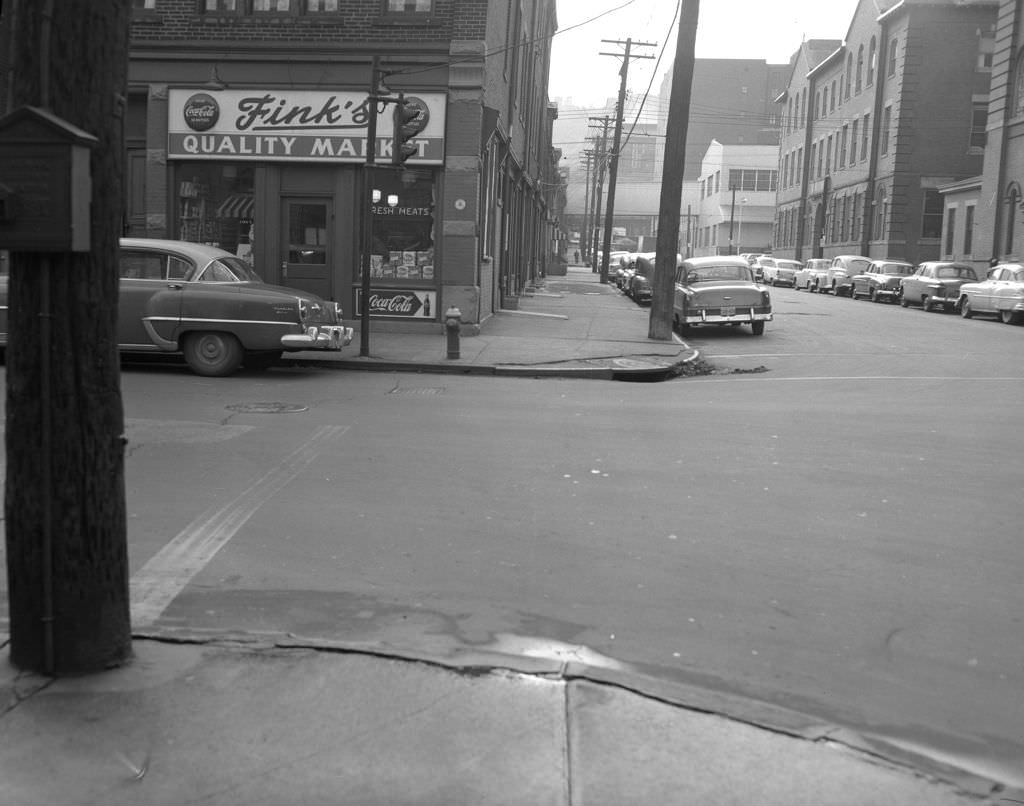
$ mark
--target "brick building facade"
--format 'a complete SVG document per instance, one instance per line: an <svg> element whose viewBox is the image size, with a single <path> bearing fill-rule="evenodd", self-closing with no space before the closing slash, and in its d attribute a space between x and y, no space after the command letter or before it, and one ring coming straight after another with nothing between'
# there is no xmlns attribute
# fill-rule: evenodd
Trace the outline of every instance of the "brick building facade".
<svg viewBox="0 0 1024 806"><path fill-rule="evenodd" d="M551 136L555 108L547 102L550 39L557 25L553 0L134 0L126 125L126 234L215 243L250 260L266 281L308 289L342 303L348 317L358 315L362 265L369 263L371 315L392 327L435 327L447 306L458 306L466 323L477 324L514 299L527 284L545 272L557 242L559 183ZM374 58L384 79L377 95L393 100L400 92L422 110L414 155L403 166L391 166L393 103L378 103L374 169L366 170ZM363 214L373 216L369 259L362 254Z"/></svg>
<svg viewBox="0 0 1024 806"><path fill-rule="evenodd" d="M788 89L778 100L785 110L780 155L780 192L776 219L775 254L800 259L852 253L918 262L940 257L944 201L940 188L979 173L985 151L985 113L987 109L996 3L992 0L903 0L880 5L872 0L863 0L857 7L844 42L823 58L807 42L797 58Z"/></svg>

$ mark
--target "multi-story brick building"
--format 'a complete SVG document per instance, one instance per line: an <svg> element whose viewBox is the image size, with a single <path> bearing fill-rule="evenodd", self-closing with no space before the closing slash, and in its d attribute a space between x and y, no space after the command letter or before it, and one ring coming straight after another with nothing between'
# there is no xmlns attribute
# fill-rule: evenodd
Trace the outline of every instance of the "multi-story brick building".
<svg viewBox="0 0 1024 806"><path fill-rule="evenodd" d="M817 62L808 46L801 50L788 90L778 98L787 112L780 158L780 196L776 222L776 254L801 259L850 253L918 261L940 257L943 201L939 188L978 173L982 164L996 0L863 0L857 6L844 43Z"/></svg>
<svg viewBox="0 0 1024 806"><path fill-rule="evenodd" d="M397 325L432 326L448 306L458 306L466 322L479 323L516 296L527 282L544 273L557 239L559 180L550 136L555 110L547 101L550 38L557 27L553 0L136 0L132 25L126 129L128 206L124 230L130 234L211 242L249 258L266 281L307 288L342 303L349 316L358 312L364 261L369 267L373 316ZM383 77L376 94L393 101L401 92L423 111L413 143L417 150L404 166L391 166L393 103L378 103L374 168L366 170L374 61ZM372 214L372 245L365 261L361 250L363 212Z"/></svg>
<svg viewBox="0 0 1024 806"><path fill-rule="evenodd" d="M1024 11L1019 0L1001 0L991 55L991 78L987 133L983 171L975 188L975 209L970 209L970 187L948 194L944 238L949 254L975 260L981 268L990 258L1018 261L1024 260L1024 29ZM963 249L966 240L970 249Z"/></svg>

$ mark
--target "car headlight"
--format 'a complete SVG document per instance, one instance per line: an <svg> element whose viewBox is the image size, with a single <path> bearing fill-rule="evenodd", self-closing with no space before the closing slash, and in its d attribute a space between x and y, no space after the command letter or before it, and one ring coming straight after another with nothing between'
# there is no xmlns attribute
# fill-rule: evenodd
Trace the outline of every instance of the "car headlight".
<svg viewBox="0 0 1024 806"><path fill-rule="evenodd" d="M308 301L302 298L297 298L299 318L300 323L306 322L309 318L310 314Z"/></svg>

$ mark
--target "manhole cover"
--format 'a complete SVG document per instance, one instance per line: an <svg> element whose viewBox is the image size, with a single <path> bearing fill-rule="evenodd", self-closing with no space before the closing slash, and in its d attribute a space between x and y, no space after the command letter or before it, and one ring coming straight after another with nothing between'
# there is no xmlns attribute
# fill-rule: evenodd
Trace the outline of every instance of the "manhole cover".
<svg viewBox="0 0 1024 806"><path fill-rule="evenodd" d="M226 407L230 410L240 413L290 413L308 411L308 406L303 405L278 402L256 402L254 403L247 403L233 404Z"/></svg>

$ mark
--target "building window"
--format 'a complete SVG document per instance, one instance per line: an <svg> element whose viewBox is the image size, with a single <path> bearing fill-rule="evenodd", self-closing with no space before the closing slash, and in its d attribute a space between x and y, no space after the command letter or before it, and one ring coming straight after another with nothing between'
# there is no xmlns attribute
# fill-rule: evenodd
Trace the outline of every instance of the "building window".
<svg viewBox="0 0 1024 806"><path fill-rule="evenodd" d="M965 208L964 225L963 248L963 253L965 257L971 256L973 248L973 234L975 205L967 205Z"/></svg>
<svg viewBox="0 0 1024 806"><path fill-rule="evenodd" d="M1014 74L1014 80L1011 115L1018 116L1024 115L1024 50L1023 48L1018 57Z"/></svg>
<svg viewBox="0 0 1024 806"><path fill-rule="evenodd" d="M433 0L385 0L385 13L392 14L410 13L419 14L429 14L433 9Z"/></svg>
<svg viewBox="0 0 1024 806"><path fill-rule="evenodd" d="M987 141L987 130L988 110L987 103L974 103L972 113L972 121L969 146L973 149L984 149Z"/></svg>
<svg viewBox="0 0 1024 806"><path fill-rule="evenodd" d="M853 55L851 51L847 57L847 64L845 80L845 99L849 100L851 96L851 91L853 68Z"/></svg>
<svg viewBox="0 0 1024 806"><path fill-rule="evenodd" d="M833 138L830 134L827 139L827 145L825 165L825 175L827 176L831 174L833 147Z"/></svg>
<svg viewBox="0 0 1024 806"><path fill-rule="evenodd" d="M873 233L875 241L884 239L885 235L884 227L886 222L888 202L885 187L880 185L877 190L874 205L874 222Z"/></svg>
<svg viewBox="0 0 1024 806"><path fill-rule="evenodd" d="M862 90L862 84L864 61L864 47L862 43L858 49L857 63L856 72L855 91L858 95Z"/></svg>
<svg viewBox="0 0 1024 806"><path fill-rule="evenodd" d="M309 14L320 13L333 13L339 11L340 0L305 0L305 9Z"/></svg>
<svg viewBox="0 0 1024 806"><path fill-rule="evenodd" d="M148 11L155 10L156 0L132 0L132 10L143 10Z"/></svg>
<svg viewBox="0 0 1024 806"><path fill-rule="evenodd" d="M852 124L852 128L850 141L849 162L851 167L855 165L858 145L858 134L859 120L854 120Z"/></svg>
<svg viewBox="0 0 1024 806"><path fill-rule="evenodd" d="M803 153L803 149L802 147L797 150L796 171L796 176L795 180L798 185L802 180Z"/></svg>
<svg viewBox="0 0 1024 806"><path fill-rule="evenodd" d="M860 158L862 162L868 158L868 152L870 136L870 114L865 114L863 124L863 128L861 138L861 149Z"/></svg>
<svg viewBox="0 0 1024 806"><path fill-rule="evenodd" d="M993 57L995 46L995 41L994 34L990 33L984 33L979 40L979 49L977 67L977 72L991 72L993 63Z"/></svg>
<svg viewBox="0 0 1024 806"><path fill-rule="evenodd" d="M871 86L874 81L874 77L877 59L877 49L876 38L873 36L870 41L869 50L866 85Z"/></svg>
<svg viewBox="0 0 1024 806"><path fill-rule="evenodd" d="M889 149L889 131L891 123L891 106L886 106L883 112L880 135L880 153L883 155L887 154Z"/></svg>
<svg viewBox="0 0 1024 806"><path fill-rule="evenodd" d="M942 235L943 209L943 197L936 189L926 189L924 193L921 238L940 239Z"/></svg>
<svg viewBox="0 0 1024 806"><path fill-rule="evenodd" d="M817 145L818 152L817 167L817 178L821 179L824 175L824 152L825 150L823 141L819 141Z"/></svg>
<svg viewBox="0 0 1024 806"><path fill-rule="evenodd" d="M946 210L945 254L952 257L954 248L954 241L956 222L956 207L951 207Z"/></svg>
<svg viewBox="0 0 1024 806"><path fill-rule="evenodd" d="M1006 202L1006 207L1004 211L1005 236L1004 243L1004 254L1010 254L1014 252L1015 229L1016 218L1021 198L1018 186L1014 184L1007 193Z"/></svg>
<svg viewBox="0 0 1024 806"><path fill-rule="evenodd" d="M849 128L846 124L842 127L841 144L838 155L838 168L841 169L845 167L848 144Z"/></svg>
<svg viewBox="0 0 1024 806"><path fill-rule="evenodd" d="M836 103L837 87L837 83L834 79L831 84L831 91L829 103L829 113L835 110Z"/></svg>
<svg viewBox="0 0 1024 806"><path fill-rule="evenodd" d="M851 214L851 240L857 240L860 235L860 217L862 213L861 193L854 193Z"/></svg>
<svg viewBox="0 0 1024 806"><path fill-rule="evenodd" d="M243 11L244 0L204 0L205 6L205 11L210 12L237 14Z"/></svg>
<svg viewBox="0 0 1024 806"><path fill-rule="evenodd" d="M252 9L254 14L281 13L292 13L292 0L252 0Z"/></svg>
<svg viewBox="0 0 1024 806"><path fill-rule="evenodd" d="M889 42L888 65L887 75L891 77L896 75L896 70L898 42L898 38L894 38Z"/></svg>

